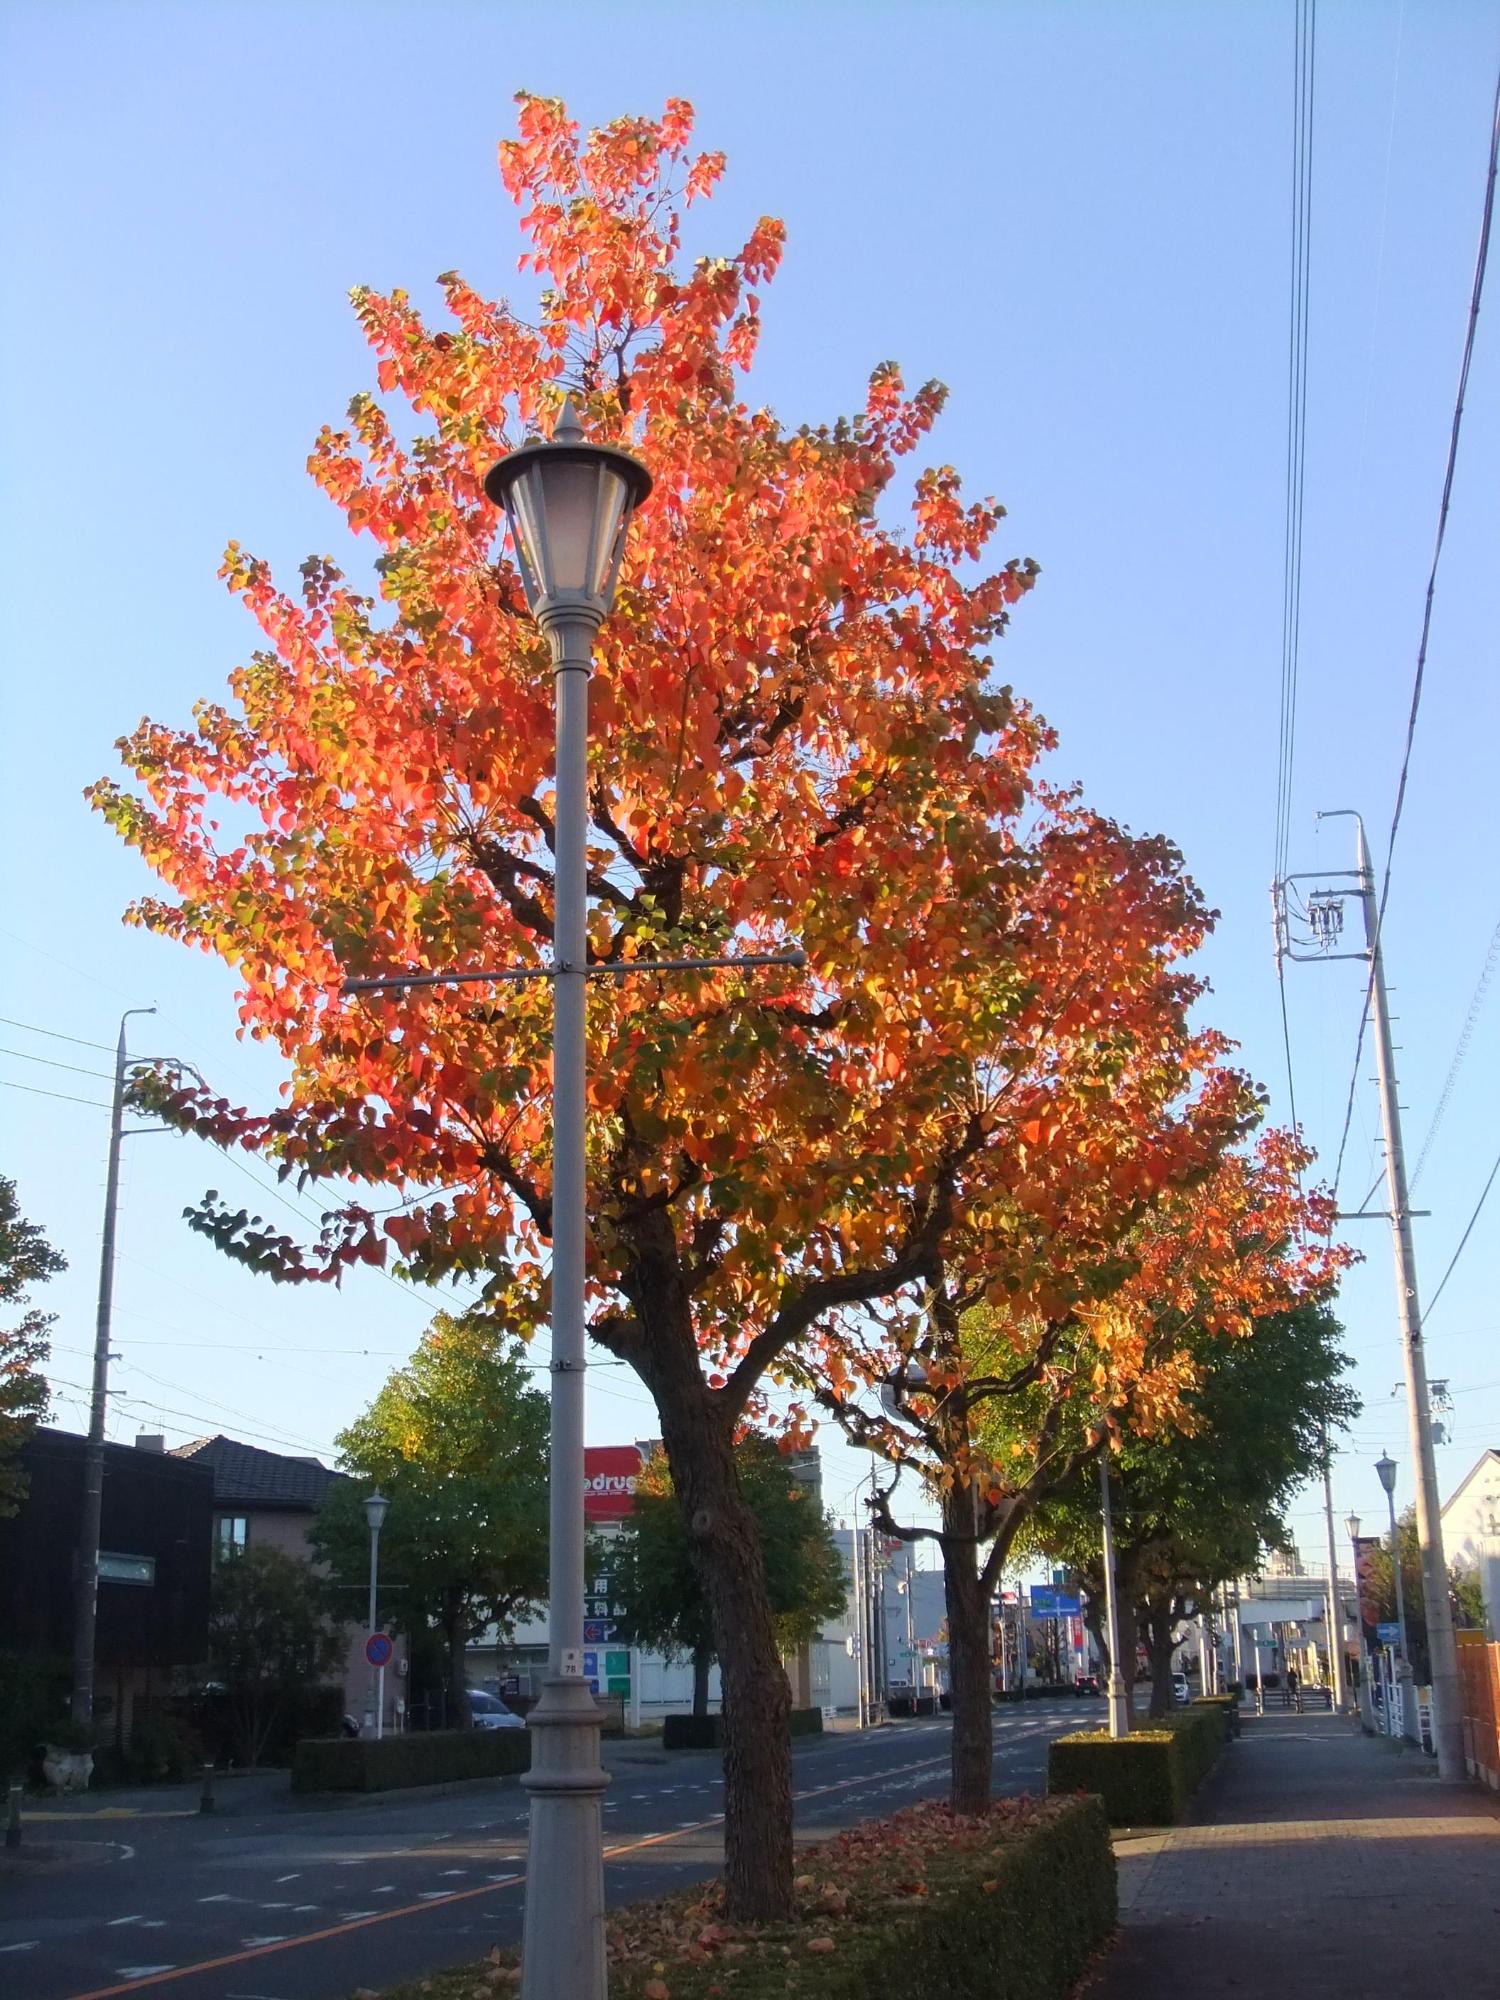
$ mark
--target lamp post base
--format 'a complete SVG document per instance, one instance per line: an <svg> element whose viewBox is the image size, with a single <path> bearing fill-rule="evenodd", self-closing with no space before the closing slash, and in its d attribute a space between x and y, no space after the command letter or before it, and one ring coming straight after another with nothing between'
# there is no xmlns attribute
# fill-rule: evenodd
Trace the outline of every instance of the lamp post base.
<svg viewBox="0 0 1500 2000"><path fill-rule="evenodd" d="M532 1765L523 1783L532 1800L523 1939L521 2000L605 2000L607 1990L602 1849L602 1799L610 1779L600 1763L600 1717L586 1681L573 1677L546 1680L539 1702L527 1718L532 1734Z"/></svg>
<svg viewBox="0 0 1500 2000"><path fill-rule="evenodd" d="M1130 1695L1123 1679L1116 1673L1112 1672L1107 1679L1106 1690L1109 1735L1114 1739L1130 1734Z"/></svg>

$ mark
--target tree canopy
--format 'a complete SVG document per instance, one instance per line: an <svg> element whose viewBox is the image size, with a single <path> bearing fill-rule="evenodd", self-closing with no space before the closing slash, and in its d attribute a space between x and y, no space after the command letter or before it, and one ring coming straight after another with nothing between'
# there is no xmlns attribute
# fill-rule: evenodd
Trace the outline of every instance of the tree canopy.
<svg viewBox="0 0 1500 2000"><path fill-rule="evenodd" d="M220 1556L213 1573L209 1629L210 1670L223 1687L237 1754L252 1768L257 1764L283 1712L334 1668L343 1654L343 1639L320 1580L309 1564L273 1547L254 1545Z"/></svg>
<svg viewBox="0 0 1500 2000"><path fill-rule="evenodd" d="M493 1623L503 1632L547 1594L547 1398L532 1386L523 1351L481 1317L437 1316L408 1365L393 1372L366 1411L338 1436L339 1465L350 1477L331 1486L314 1529L313 1546L334 1572L350 1617L364 1619L370 1536L362 1502L377 1484L390 1503L380 1536L380 1621L417 1637L434 1628L443 1634L450 1701L463 1715L466 1644L475 1631Z"/></svg>
<svg viewBox="0 0 1500 2000"><path fill-rule="evenodd" d="M29 1305L31 1288L66 1269L66 1259L49 1245L41 1228L21 1217L15 1180L0 1174L0 1309L6 1320L0 1327L0 1516L14 1514L25 1493L24 1476L17 1462L20 1452L48 1410L49 1392L42 1370L50 1354L49 1331L56 1317Z"/></svg>

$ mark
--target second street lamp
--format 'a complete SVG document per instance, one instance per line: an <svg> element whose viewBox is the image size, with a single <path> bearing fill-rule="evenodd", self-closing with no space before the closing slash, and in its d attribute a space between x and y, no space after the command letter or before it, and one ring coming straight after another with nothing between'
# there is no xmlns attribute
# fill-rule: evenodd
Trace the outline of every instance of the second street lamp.
<svg viewBox="0 0 1500 2000"><path fill-rule="evenodd" d="M1397 1463L1384 1452L1376 1463L1375 1469L1387 1497L1396 1608L1399 1639L1399 1656L1404 1667L1409 1669L1411 1664L1408 1642L1398 1531L1394 1503Z"/></svg>
<svg viewBox="0 0 1500 2000"><path fill-rule="evenodd" d="M390 1502L376 1488L362 1503L370 1535L370 1560L367 1638L373 1638L377 1630L378 1592L378 1557L379 1537ZM374 1718L376 1740L383 1740L384 1690L384 1666L375 1669Z"/></svg>
<svg viewBox="0 0 1500 2000"><path fill-rule="evenodd" d="M496 464L485 477L485 493L506 512L526 600L551 648L556 688L553 973L554 1016L548 1676L528 1723L532 1730L531 1819L523 1936L522 2000L603 2000L607 1985L602 1854L602 1770L598 1711L583 1671L584 1552L585 1166L588 687L595 634L611 607L630 517L652 488L649 473L630 453L586 441L569 397L564 403L550 443L527 444Z"/></svg>

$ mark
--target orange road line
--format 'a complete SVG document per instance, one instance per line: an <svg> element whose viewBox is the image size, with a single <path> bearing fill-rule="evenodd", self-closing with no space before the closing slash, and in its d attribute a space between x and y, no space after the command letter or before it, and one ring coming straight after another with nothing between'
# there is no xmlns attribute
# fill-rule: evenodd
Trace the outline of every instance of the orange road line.
<svg viewBox="0 0 1500 2000"><path fill-rule="evenodd" d="M260 1945L70 1996L70 2000L106 2000L273 1955L463 1901L494 1894L525 1879L524 1869L480 1887L453 1891L442 1897L396 1908L268 1944ZM607 1860L669 1842L722 1823L724 1815L720 1813L700 1821L604 1848L602 1857ZM950 1761L945 1756L896 1767L864 1777L839 1781L795 1795L804 1799L865 1785Z"/></svg>

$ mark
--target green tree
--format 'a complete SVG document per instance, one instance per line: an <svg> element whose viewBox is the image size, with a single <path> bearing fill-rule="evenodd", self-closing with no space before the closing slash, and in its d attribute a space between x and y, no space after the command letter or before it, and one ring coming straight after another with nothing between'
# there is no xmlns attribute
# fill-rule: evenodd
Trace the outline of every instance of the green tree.
<svg viewBox="0 0 1500 2000"><path fill-rule="evenodd" d="M1184 1396L1187 1429L1121 1436L1110 1458L1118 1588L1123 1620L1131 1606L1152 1659L1152 1714L1170 1709L1170 1666L1175 1628L1190 1606L1220 1583L1258 1568L1264 1550L1290 1539L1285 1509L1299 1487L1321 1471L1327 1435L1346 1427L1361 1406L1343 1378L1350 1364L1340 1345L1342 1329L1326 1306L1312 1304L1257 1319L1249 1335L1203 1342L1194 1358L1197 1380ZM1092 1463L1041 1504L1029 1526L1030 1547L1078 1572L1096 1608L1103 1600L1099 1474Z"/></svg>
<svg viewBox="0 0 1500 2000"><path fill-rule="evenodd" d="M1398 1519L1398 1540L1408 1645L1414 1677L1421 1686L1430 1681L1430 1661L1425 1610L1425 1592L1414 1508L1408 1508ZM1452 1616L1456 1627L1485 1629L1484 1593L1478 1574L1453 1565L1449 1567L1449 1591ZM1375 1586L1381 1621L1395 1622L1397 1613L1393 1566L1388 1541L1371 1560L1369 1574Z"/></svg>
<svg viewBox="0 0 1500 2000"><path fill-rule="evenodd" d="M47 1411L50 1392L41 1371L50 1354L49 1331L56 1317L28 1306L30 1287L66 1270L66 1259L48 1244L40 1228L21 1217L15 1181L0 1174L0 1308L7 1322L0 1326L0 1518L15 1513L25 1493L25 1478L17 1461L20 1453ZM11 1314L19 1309L20 1317L12 1321Z"/></svg>
<svg viewBox="0 0 1500 2000"><path fill-rule="evenodd" d="M690 1659L694 1670L693 1714L707 1714L709 1671L716 1654L711 1603L700 1572L702 1561L674 1490L665 1454L658 1451L641 1471L634 1510L613 1551L614 1588L637 1642L661 1650L670 1659ZM825 1516L814 1504L773 1441L757 1433L745 1433L734 1445L738 1478L760 1540L777 1641L786 1652L814 1639L824 1622L841 1615L848 1596L842 1561Z"/></svg>
<svg viewBox="0 0 1500 2000"><path fill-rule="evenodd" d="M209 1635L211 1672L226 1690L226 1707L237 1755L252 1768L257 1765L276 1726L290 1707L336 1666L343 1652L343 1635L329 1616L325 1587L310 1565L272 1547L254 1545L219 1560L213 1573Z"/></svg>
<svg viewBox="0 0 1500 2000"><path fill-rule="evenodd" d="M428 1634L440 1633L450 1714L466 1725L466 1650L471 1633L492 1623L504 1632L546 1596L549 1405L529 1381L523 1349L481 1318L438 1314L410 1363L392 1374L369 1407L337 1440L341 1467L350 1477L331 1486L314 1529L313 1546L331 1571L343 1602L362 1609L368 1580L369 1534L363 1509L364 1495L377 1484L390 1502L380 1541L381 1619L409 1634L420 1651Z"/></svg>

